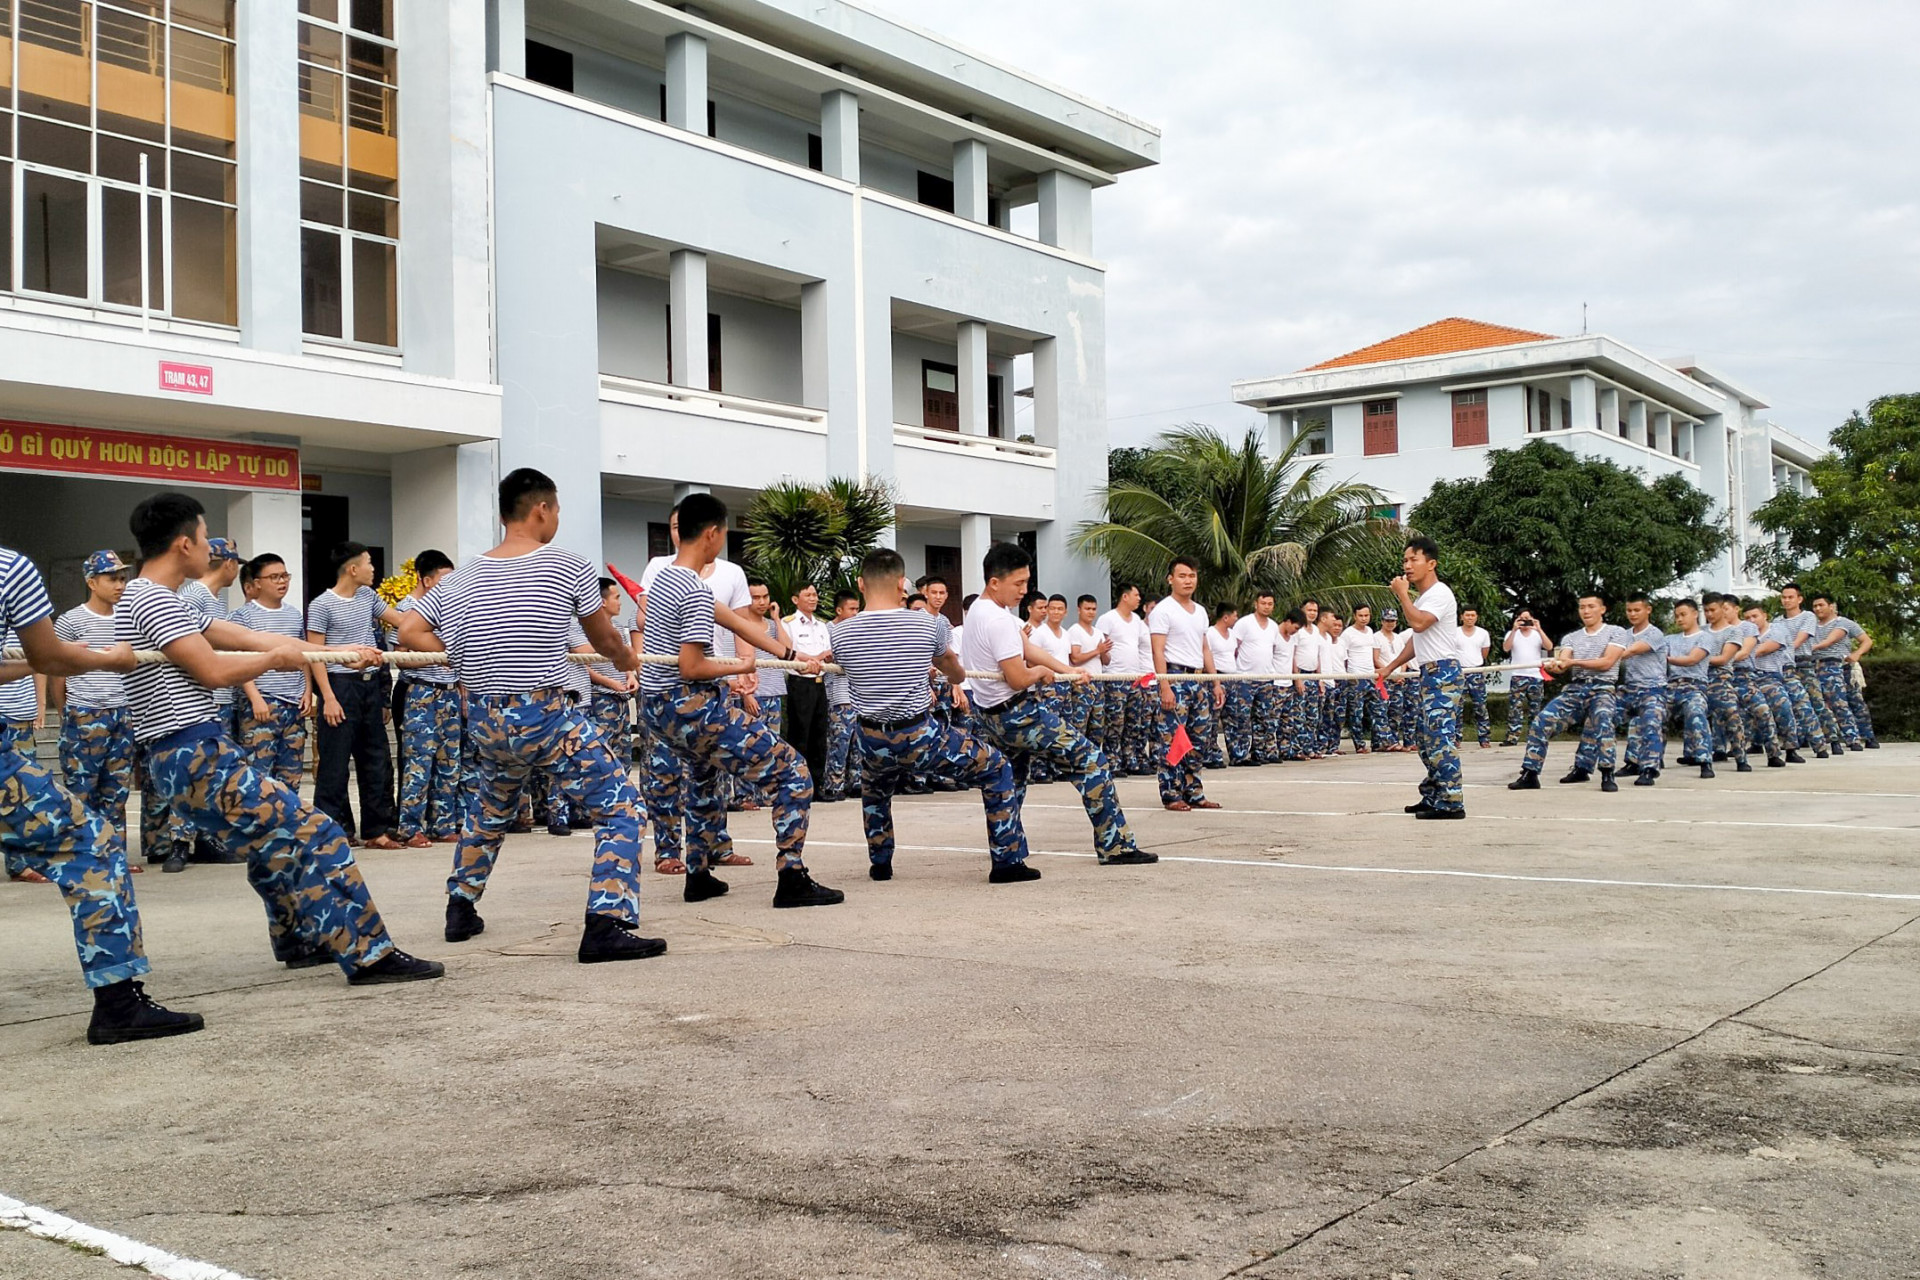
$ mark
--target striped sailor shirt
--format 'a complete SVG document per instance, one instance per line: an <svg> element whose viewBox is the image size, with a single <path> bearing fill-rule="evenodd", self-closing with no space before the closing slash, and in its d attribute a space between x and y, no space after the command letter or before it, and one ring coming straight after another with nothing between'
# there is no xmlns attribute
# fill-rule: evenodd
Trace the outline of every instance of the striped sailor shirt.
<svg viewBox="0 0 1920 1280"><path fill-rule="evenodd" d="M601 607L602 595L594 567L580 556L557 546L547 545L516 557L477 556L457 569L417 602L415 609L445 644L456 676L470 693L481 696L505 696L567 686L571 664L568 660L570 629L580 617Z"/></svg>
<svg viewBox="0 0 1920 1280"><path fill-rule="evenodd" d="M147 742L190 727L222 719L215 695L172 662L139 666L123 677L137 741ZM115 609L116 638L139 650L160 649L185 637L203 633L213 620L179 595L151 579L138 577L130 581Z"/></svg>
<svg viewBox="0 0 1920 1280"><path fill-rule="evenodd" d="M647 590L646 634L649 647L662 655L678 655L684 644L699 645L707 656L713 656L714 594L708 583L692 570L675 563L662 567ZM649 665L642 667L641 682L643 693L670 692L682 683L677 665Z"/></svg>
<svg viewBox="0 0 1920 1280"><path fill-rule="evenodd" d="M124 679L119 673L98 671L68 677L66 681L65 705L70 708L91 710L117 708L126 705ZM110 647L115 641L115 625L112 613L100 614L83 603L61 615L55 622L55 633L60 639L98 649Z"/></svg>
<svg viewBox="0 0 1920 1280"><path fill-rule="evenodd" d="M913 719L931 710L930 668L935 658L948 651L953 628L944 617L902 608L862 612L831 627L833 659L845 669L849 695L856 714L863 719L892 722Z"/></svg>
<svg viewBox="0 0 1920 1280"><path fill-rule="evenodd" d="M248 601L235 610L229 620L252 631L304 640L306 633L302 609L284 602L276 608L269 608L256 601ZM253 683L262 696L283 703L297 705L303 700L307 691L306 677L301 671L270 671L256 678Z"/></svg>

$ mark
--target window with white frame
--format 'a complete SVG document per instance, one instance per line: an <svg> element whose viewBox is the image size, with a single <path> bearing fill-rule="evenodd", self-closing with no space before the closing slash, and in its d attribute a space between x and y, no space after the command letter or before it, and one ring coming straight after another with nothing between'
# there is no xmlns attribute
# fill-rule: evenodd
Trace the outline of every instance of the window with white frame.
<svg viewBox="0 0 1920 1280"><path fill-rule="evenodd" d="M233 0L0 0L0 289L103 308L135 310L224 325L237 323L236 195Z"/></svg>
<svg viewBox="0 0 1920 1280"><path fill-rule="evenodd" d="M300 119L302 310L303 331L309 336L383 348L398 347L398 255L399 213L397 107L398 54L393 27L394 0L300 0L298 88Z"/></svg>

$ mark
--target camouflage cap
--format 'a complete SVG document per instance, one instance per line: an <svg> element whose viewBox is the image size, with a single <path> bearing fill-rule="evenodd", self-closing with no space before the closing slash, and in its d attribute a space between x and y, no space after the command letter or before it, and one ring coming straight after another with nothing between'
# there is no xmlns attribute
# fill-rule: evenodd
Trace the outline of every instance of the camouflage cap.
<svg viewBox="0 0 1920 1280"><path fill-rule="evenodd" d="M127 572L129 568L114 550L109 549L94 552L84 560L83 572L84 576L90 578L95 576Z"/></svg>
<svg viewBox="0 0 1920 1280"><path fill-rule="evenodd" d="M242 558L236 544L230 539L223 537L216 537L208 539L213 559L217 561L240 561Z"/></svg>
<svg viewBox="0 0 1920 1280"><path fill-rule="evenodd" d="M1390 607L1385 609L1381 616L1383 620L1390 620L1399 621L1399 615L1396 609Z"/></svg>

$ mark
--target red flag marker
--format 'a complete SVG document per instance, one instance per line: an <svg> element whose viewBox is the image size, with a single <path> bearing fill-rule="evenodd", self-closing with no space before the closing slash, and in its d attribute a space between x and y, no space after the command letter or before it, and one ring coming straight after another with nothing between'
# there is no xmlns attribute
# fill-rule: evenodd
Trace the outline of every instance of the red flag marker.
<svg viewBox="0 0 1920 1280"><path fill-rule="evenodd" d="M1184 725L1177 725L1169 745L1166 759L1169 766L1177 766L1183 758L1195 749Z"/></svg>
<svg viewBox="0 0 1920 1280"><path fill-rule="evenodd" d="M1136 688L1144 689L1152 687L1157 681L1158 677L1156 673L1147 673L1137 680L1135 684Z"/></svg>
<svg viewBox="0 0 1920 1280"><path fill-rule="evenodd" d="M610 562L606 566L610 574L636 604L640 604L643 593L639 583L624 574Z"/></svg>
<svg viewBox="0 0 1920 1280"><path fill-rule="evenodd" d="M1388 699L1387 691L1384 677L1376 677L1376 687L1380 697L1384 701Z"/></svg>

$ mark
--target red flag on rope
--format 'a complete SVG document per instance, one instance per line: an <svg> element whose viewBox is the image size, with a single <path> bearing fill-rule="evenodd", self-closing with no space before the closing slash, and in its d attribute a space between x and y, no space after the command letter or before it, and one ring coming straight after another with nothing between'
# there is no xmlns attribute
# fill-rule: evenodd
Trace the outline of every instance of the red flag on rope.
<svg viewBox="0 0 1920 1280"><path fill-rule="evenodd" d="M1168 766L1177 766L1183 758L1195 749L1184 725L1177 725L1169 745L1166 759Z"/></svg>
<svg viewBox="0 0 1920 1280"><path fill-rule="evenodd" d="M1375 681L1377 690L1382 701L1388 700L1387 690L1384 676L1377 676Z"/></svg>
<svg viewBox="0 0 1920 1280"><path fill-rule="evenodd" d="M606 566L610 574L636 604L640 603L643 594L639 583L624 574L610 562Z"/></svg>
<svg viewBox="0 0 1920 1280"><path fill-rule="evenodd" d="M1136 688L1144 689L1152 687L1157 681L1158 677L1155 673L1149 672L1138 679L1135 683Z"/></svg>

